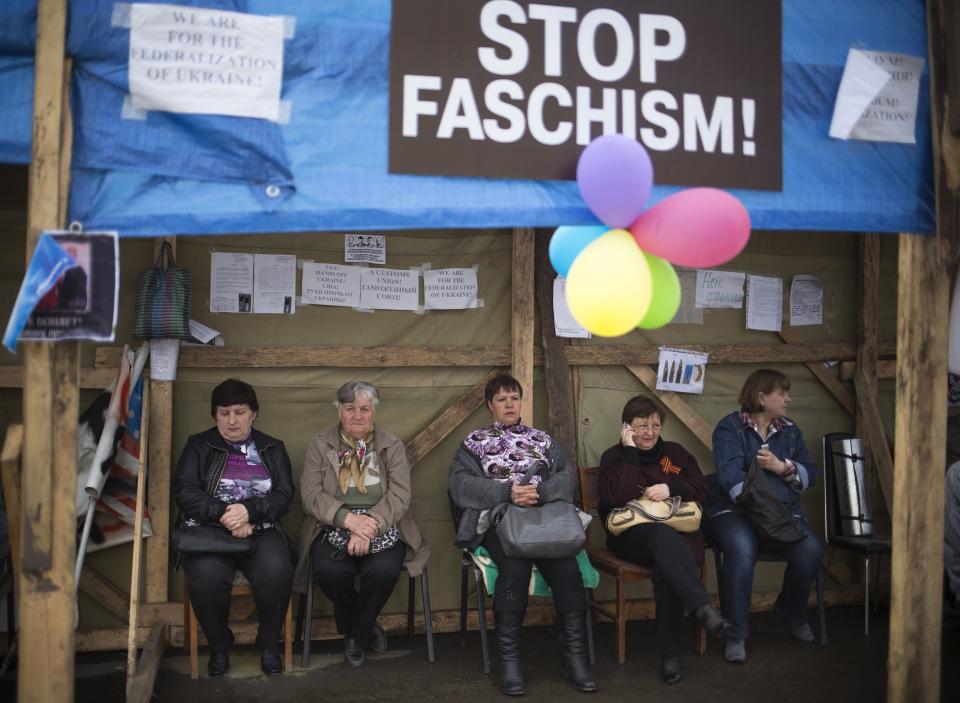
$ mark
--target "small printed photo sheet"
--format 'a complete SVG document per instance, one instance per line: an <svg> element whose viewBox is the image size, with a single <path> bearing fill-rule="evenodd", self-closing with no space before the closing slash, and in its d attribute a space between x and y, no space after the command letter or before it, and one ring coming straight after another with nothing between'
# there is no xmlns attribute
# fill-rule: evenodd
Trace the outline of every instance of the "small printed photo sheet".
<svg viewBox="0 0 960 703"><path fill-rule="evenodd" d="M704 385L705 373L708 358L708 354L665 347L661 347L660 350L656 389L676 392L702 394Z"/></svg>

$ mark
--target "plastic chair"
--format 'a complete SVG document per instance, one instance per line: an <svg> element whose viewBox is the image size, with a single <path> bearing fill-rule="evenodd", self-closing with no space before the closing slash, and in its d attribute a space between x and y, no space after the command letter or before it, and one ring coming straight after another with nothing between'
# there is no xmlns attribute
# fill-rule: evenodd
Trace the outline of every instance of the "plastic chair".
<svg viewBox="0 0 960 703"><path fill-rule="evenodd" d="M819 625L820 639L820 646L826 646L828 642L823 591L824 587L824 570L821 566L817 571L815 586ZM713 551L717 578L720 611L724 612L724 596L722 587L723 579L723 552L714 544L707 539L707 546ZM756 562L772 562L785 561L781 554L759 552ZM710 474L706 477L711 486L711 492L716 481L716 474Z"/></svg>
<svg viewBox="0 0 960 703"><path fill-rule="evenodd" d="M199 635L198 624L190 599L186 576L184 573L184 649L189 652L191 667L191 679L199 679L199 665L198 642ZM285 615L284 628L284 670L288 672L292 670L292 643L293 639L292 616L292 605L293 601L292 596ZM235 574L233 584L231 588L231 599L236 596L253 596L252 587L239 569Z"/></svg>
<svg viewBox="0 0 960 703"><path fill-rule="evenodd" d="M485 595L492 597L495 593L487 589L482 569L468 550L461 550L460 632L461 644L466 644L467 619L468 583L468 573L472 568L476 587L477 605L480 637L481 642L482 672L488 675L491 671L491 662L489 650L489 640L486 625L486 618ZM591 612L592 601L589 587L585 587L585 592L587 604L586 613L587 638L589 663L592 667L595 663L593 630ZM548 596L552 594L544 582L545 592L535 592L534 595ZM493 576L488 579L494 583L497 577ZM531 579L536 579L536 573L532 573ZM494 564L492 568L496 573Z"/></svg>
<svg viewBox="0 0 960 703"><path fill-rule="evenodd" d="M870 557L876 555L879 569L879 556L891 554L892 546L890 537L879 537L869 534L855 536L842 534L842 524L845 519L859 528L872 533L872 521L869 517L867 496L858 482L852 487L858 495L856 514L844 515L838 493L835 461L837 457L860 463L861 471L864 458L860 451L858 438L848 433L829 433L823 437L824 497L825 532L828 546L861 554L864 559L864 634L869 636L870 570Z"/></svg>
<svg viewBox="0 0 960 703"><path fill-rule="evenodd" d="M626 587L627 583L653 579L654 568L645 567L620 559L609 548L593 546L588 543L585 548L590 560L598 570L613 577L616 585L616 602L613 610L596 602L592 604L593 609L616 622L617 644L617 659L620 664L625 663L626 599ZM593 511L598 503L598 489L599 467L579 467L578 471L584 511L589 513ZM698 641L697 652L702 655L706 650L706 631L701 626ZM706 568L702 564L699 570L701 581L706 588Z"/></svg>
<svg viewBox="0 0 960 703"><path fill-rule="evenodd" d="M312 560L309 556L307 565L309 577L306 594L301 594L297 620L297 632L296 636L298 640L303 636L302 660L301 664L302 668L307 668L309 663L313 606L313 599L315 579L312 575ZM431 663L436 662L429 592L429 586L427 568L425 565L420 577L424 616L424 627L427 643L427 660ZM414 632L416 577L409 576L407 620L407 635L412 636Z"/></svg>
<svg viewBox="0 0 960 703"><path fill-rule="evenodd" d="M485 675L491 673L491 662L489 648L489 641L486 624L485 595L493 596L493 591L488 592L481 567L475 562L469 550L463 549L461 553L460 625L461 645L466 645L468 588L469 573L472 568L476 589L478 619L481 644L482 670ZM587 603L586 617L589 665L595 665L593 631L591 613L592 602L590 588L586 586L585 593ZM462 512L454 502L448 490L448 502L455 530L459 523ZM546 592L533 595L552 595L545 583ZM532 572L531 579L536 578L536 574ZM489 580L495 582L495 576Z"/></svg>

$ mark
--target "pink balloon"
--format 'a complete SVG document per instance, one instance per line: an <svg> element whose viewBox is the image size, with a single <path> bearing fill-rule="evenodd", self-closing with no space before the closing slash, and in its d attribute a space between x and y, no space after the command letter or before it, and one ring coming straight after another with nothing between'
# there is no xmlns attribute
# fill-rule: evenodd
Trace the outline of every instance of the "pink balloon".
<svg viewBox="0 0 960 703"><path fill-rule="evenodd" d="M691 188L673 194L639 216L629 228L642 250L675 264L693 268L703 268L722 264L734 258L748 243L750 232L750 219L747 210L737 198L724 191L711 188Z"/></svg>

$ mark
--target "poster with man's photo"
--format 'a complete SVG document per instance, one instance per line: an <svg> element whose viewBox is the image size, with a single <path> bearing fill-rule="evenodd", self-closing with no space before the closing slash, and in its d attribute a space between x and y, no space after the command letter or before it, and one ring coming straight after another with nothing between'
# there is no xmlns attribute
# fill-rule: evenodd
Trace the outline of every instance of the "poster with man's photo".
<svg viewBox="0 0 960 703"><path fill-rule="evenodd" d="M48 293L40 299L20 335L20 339L51 340L86 339L98 341L113 341L115 337L119 276L118 236L116 232L71 233L50 233L59 246L73 259L75 265L63 272Z"/></svg>

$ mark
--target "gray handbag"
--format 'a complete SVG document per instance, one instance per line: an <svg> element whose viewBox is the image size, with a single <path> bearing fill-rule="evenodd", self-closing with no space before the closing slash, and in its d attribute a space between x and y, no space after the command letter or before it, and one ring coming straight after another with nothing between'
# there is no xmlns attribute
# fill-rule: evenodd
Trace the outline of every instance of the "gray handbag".
<svg viewBox="0 0 960 703"><path fill-rule="evenodd" d="M585 531L576 506L563 501L553 501L540 506L526 507L504 504L494 507L493 514L501 516L496 532L505 553L508 557L523 558L545 558L552 559L573 557L582 549L585 542ZM527 485L537 469L536 463L524 476L520 483Z"/></svg>

